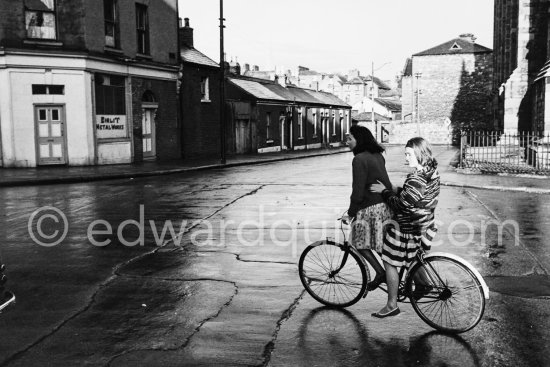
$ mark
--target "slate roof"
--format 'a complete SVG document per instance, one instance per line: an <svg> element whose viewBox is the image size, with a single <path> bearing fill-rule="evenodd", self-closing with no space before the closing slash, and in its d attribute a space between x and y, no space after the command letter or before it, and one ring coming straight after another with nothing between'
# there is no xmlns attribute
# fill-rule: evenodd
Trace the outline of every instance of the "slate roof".
<svg viewBox="0 0 550 367"><path fill-rule="evenodd" d="M379 78L375 76L374 78L374 82L379 86L379 88L388 90L392 88L389 86L383 81Z"/></svg>
<svg viewBox="0 0 550 367"><path fill-rule="evenodd" d="M229 78L229 81L247 93L258 99L285 102L295 102L319 105L326 105L348 107L352 107L330 93L322 92L291 86L284 87L276 82L261 79L243 78Z"/></svg>
<svg viewBox="0 0 550 367"><path fill-rule="evenodd" d="M415 56L437 55L450 54L459 54L482 53L489 53L493 51L486 47L462 38L456 38L439 45L412 55ZM452 48L456 44L457 48Z"/></svg>
<svg viewBox="0 0 550 367"><path fill-rule="evenodd" d="M345 83L352 84L366 84L366 82L364 78L362 77L355 77L348 79L349 80Z"/></svg>
<svg viewBox="0 0 550 367"><path fill-rule="evenodd" d="M279 95L278 94L267 88L261 83L257 81L248 80L232 78L229 78L229 81L236 85L248 93L255 97L259 99L275 100L282 101L287 100Z"/></svg>
<svg viewBox="0 0 550 367"><path fill-rule="evenodd" d="M379 98L375 98L375 101L386 108L391 111L399 111L401 110L402 106L401 102L397 101Z"/></svg>
<svg viewBox="0 0 550 367"><path fill-rule="evenodd" d="M218 63L214 61L194 48L189 47L185 46L181 46L180 51L181 58L183 62L187 62L202 65L214 67L219 67Z"/></svg>
<svg viewBox="0 0 550 367"><path fill-rule="evenodd" d="M340 99L336 96L328 92L311 90L307 89L309 90L304 90L305 92L310 94L311 95L316 99L326 104L328 104L334 106L350 107L350 105L346 103L342 100Z"/></svg>

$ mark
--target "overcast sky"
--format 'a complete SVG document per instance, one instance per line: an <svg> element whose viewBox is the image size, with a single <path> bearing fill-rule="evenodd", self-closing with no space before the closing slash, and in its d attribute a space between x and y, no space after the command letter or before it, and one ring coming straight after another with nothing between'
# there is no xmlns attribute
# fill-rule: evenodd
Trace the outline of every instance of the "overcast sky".
<svg viewBox="0 0 550 367"><path fill-rule="evenodd" d="M457 37L463 33L473 33L477 38L476 42L492 49L493 13L493 0L224 0L225 34L225 50L228 61L235 58L241 64L259 65L261 70L273 70L275 66L290 69L301 65L317 71L346 73L352 69L359 69L362 75L371 75L371 66L374 61L375 75L387 79L392 78L401 71L407 57ZM194 31L194 47L219 63L219 0L179 0L180 18L190 17L190 24Z"/></svg>

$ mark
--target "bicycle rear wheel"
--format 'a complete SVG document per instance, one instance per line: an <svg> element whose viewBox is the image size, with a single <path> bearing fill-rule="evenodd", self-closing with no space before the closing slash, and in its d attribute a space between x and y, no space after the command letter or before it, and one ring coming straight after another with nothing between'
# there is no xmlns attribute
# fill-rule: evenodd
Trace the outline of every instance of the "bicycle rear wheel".
<svg viewBox="0 0 550 367"><path fill-rule="evenodd" d="M485 301L483 290L476 276L466 267L456 260L443 256L433 256L425 259L426 265L418 263L411 269L407 286L407 293L414 309L421 319L434 328L445 332L458 333L468 331L477 325L484 313Z"/></svg>
<svg viewBox="0 0 550 367"><path fill-rule="evenodd" d="M369 273L361 259L359 254L352 249L340 244L326 241L321 241L308 246L303 252L299 261L299 273L300 279L304 287L311 296L319 302L327 306L340 307L347 307L357 302L365 292L367 283L369 280ZM346 252L348 255L345 264L337 273L336 270L341 266Z"/></svg>

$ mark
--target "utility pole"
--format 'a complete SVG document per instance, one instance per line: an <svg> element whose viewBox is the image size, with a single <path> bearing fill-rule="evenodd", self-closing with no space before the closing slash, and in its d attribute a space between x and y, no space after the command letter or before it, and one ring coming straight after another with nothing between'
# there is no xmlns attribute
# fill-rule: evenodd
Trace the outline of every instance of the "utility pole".
<svg viewBox="0 0 550 367"><path fill-rule="evenodd" d="M374 61L372 61L371 66L371 117L371 121L375 128L375 133L374 135L376 140L378 140L378 128L376 120L375 122L374 111Z"/></svg>
<svg viewBox="0 0 550 367"><path fill-rule="evenodd" d="M221 164L226 164L226 135L225 112L225 72L224 39L224 23L225 19L223 16L223 0L220 0L220 66L220 129L221 139L220 143L221 147Z"/></svg>
<svg viewBox="0 0 550 367"><path fill-rule="evenodd" d="M418 72L414 74L414 75L416 79L416 108L415 106L416 112L416 120L418 132L418 135L421 136L420 121L420 108L419 97L421 92L419 83L422 73Z"/></svg>

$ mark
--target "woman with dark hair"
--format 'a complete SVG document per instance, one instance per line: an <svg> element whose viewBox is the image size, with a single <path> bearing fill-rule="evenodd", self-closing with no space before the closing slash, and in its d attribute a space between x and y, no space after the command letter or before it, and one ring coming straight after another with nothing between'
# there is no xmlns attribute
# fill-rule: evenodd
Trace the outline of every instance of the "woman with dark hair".
<svg viewBox="0 0 550 367"><path fill-rule="evenodd" d="M402 188L394 189L382 181L371 186L371 192L376 193L381 193L385 202L390 206L395 215L393 224L389 226L384 238L382 254L382 258L386 271L386 282L388 286L388 295L387 304L379 311L371 315L380 318L397 315L401 312L397 306L397 296L399 283L398 268L403 267L408 267L414 259L419 247L429 251L433 238L437 231L434 212L437 205L440 188L440 178L437 169L437 162L433 156L430 144L424 139L420 137L409 139L405 147L405 159L414 172L407 176ZM418 292L413 297L422 298L422 279L416 279Z"/></svg>
<svg viewBox="0 0 550 367"><path fill-rule="evenodd" d="M385 160L382 154L385 150L376 140L368 128L359 125L355 125L350 128L350 133L347 138L347 143L354 156L352 163L353 180L350 201L347 218L342 218L346 221L353 219L351 226L351 244L364 256L374 269L376 273L374 280L367 285L369 290L375 289L385 278L383 268L371 251L381 252L384 229L384 222L392 218L392 214L387 204L385 204L380 193L374 193L370 191L370 186L380 181L387 187L392 187L385 166Z"/></svg>

